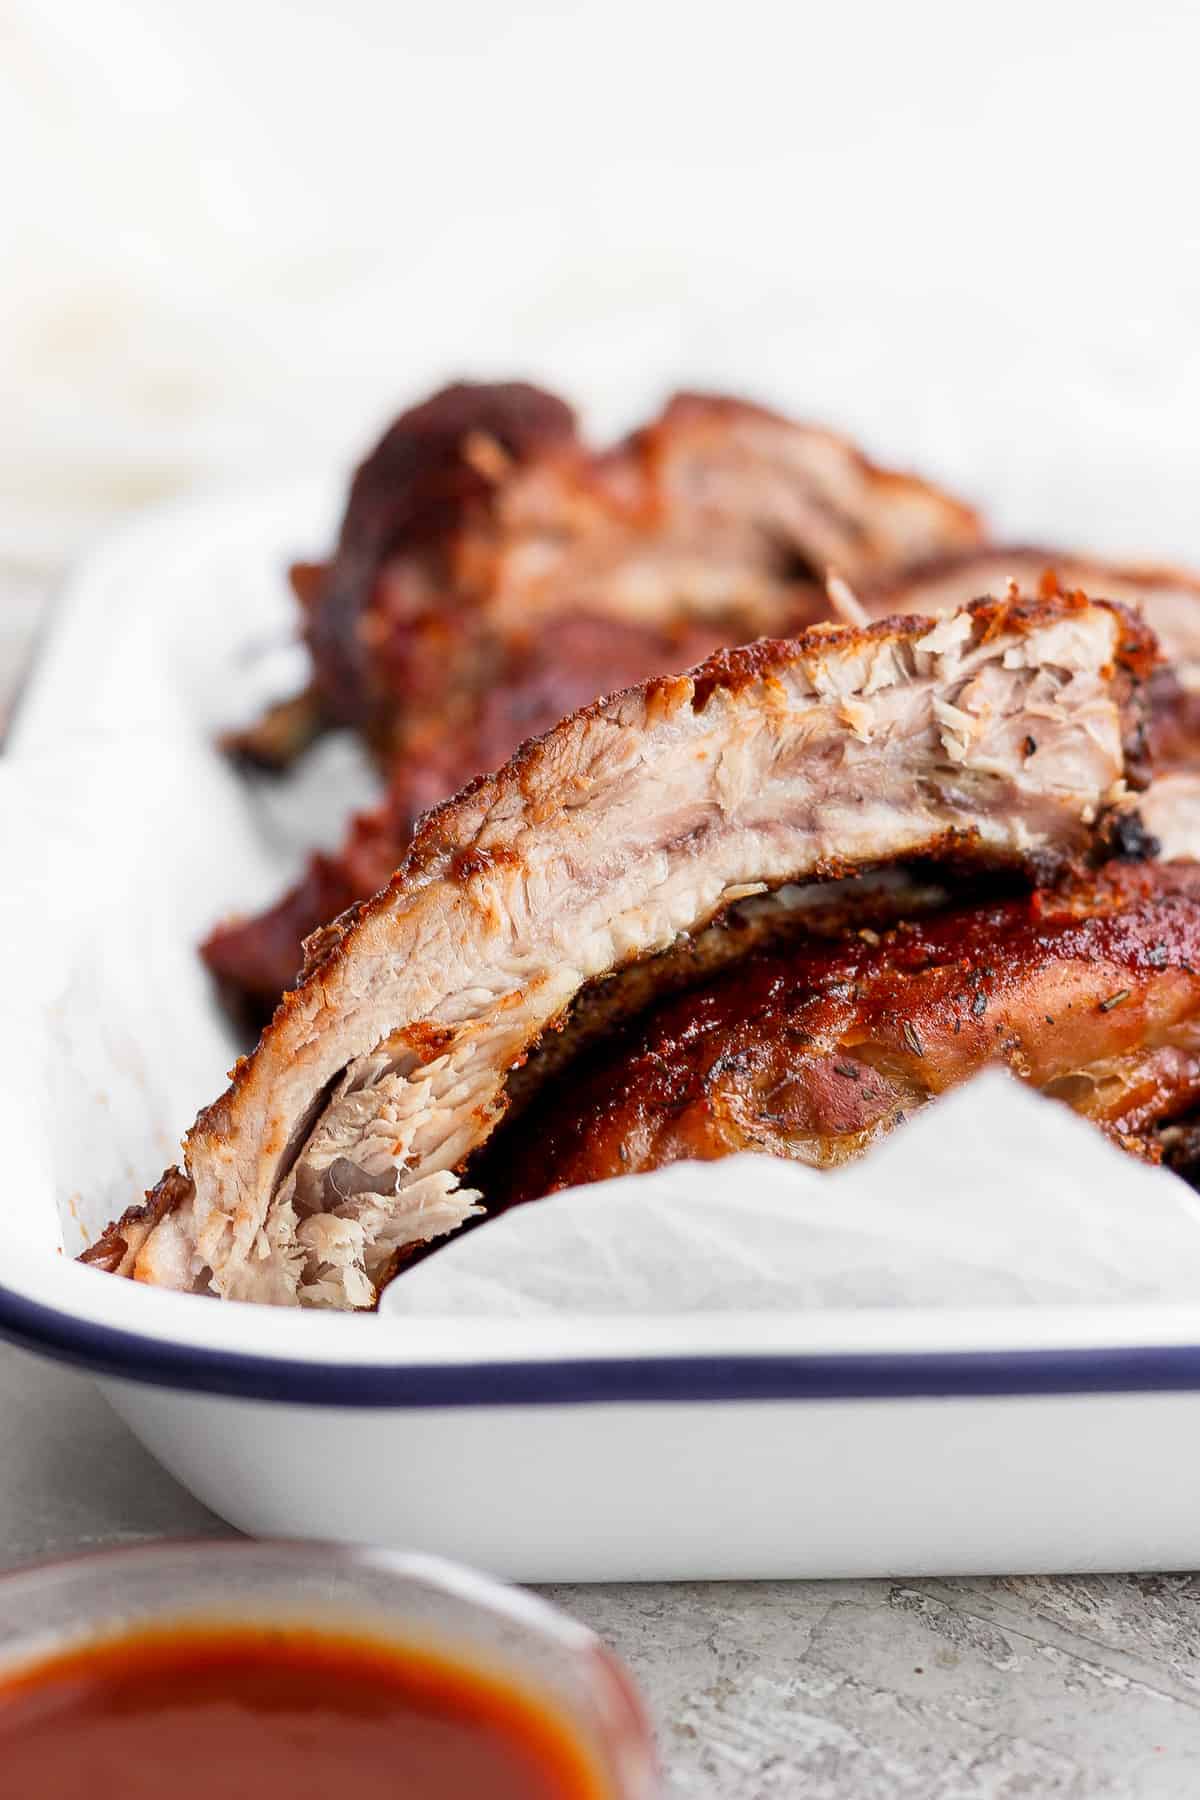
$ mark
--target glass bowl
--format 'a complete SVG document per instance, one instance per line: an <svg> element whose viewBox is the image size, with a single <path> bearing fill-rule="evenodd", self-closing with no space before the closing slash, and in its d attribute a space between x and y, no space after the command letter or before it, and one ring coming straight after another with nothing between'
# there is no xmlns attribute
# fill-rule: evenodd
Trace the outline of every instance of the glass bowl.
<svg viewBox="0 0 1200 1800"><path fill-rule="evenodd" d="M154 1626L276 1625L358 1634L404 1649L426 1651L498 1679L545 1704L588 1750L613 1800L654 1800L660 1792L650 1725L629 1675L593 1633L536 1597L441 1559L377 1549L290 1542L211 1540L158 1543L86 1554L0 1575L0 1678L56 1653Z"/></svg>

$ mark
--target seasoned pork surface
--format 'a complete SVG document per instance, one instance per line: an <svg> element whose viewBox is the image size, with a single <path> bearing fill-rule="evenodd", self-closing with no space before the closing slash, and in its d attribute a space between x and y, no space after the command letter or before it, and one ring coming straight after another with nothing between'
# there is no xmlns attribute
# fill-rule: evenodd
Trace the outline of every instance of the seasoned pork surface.
<svg viewBox="0 0 1200 1800"><path fill-rule="evenodd" d="M857 1155L934 1096L995 1061L1094 1120L1127 1145L1152 1144L1155 1128L1190 1111L1200 1099L1200 868L1112 863L1101 875L1042 890L916 916L883 931L867 927L824 939L804 930L750 952L609 1035L542 1087L526 1112L494 1136L470 1171L494 1211L559 1189L690 1158L711 1159L751 1148L826 1168Z"/></svg>
<svg viewBox="0 0 1200 1800"><path fill-rule="evenodd" d="M315 673L312 689L236 740L244 754L277 765L308 740L324 718L361 729L376 749L389 786L383 804L354 820L338 853L314 857L300 883L263 916L218 927L203 948L211 969L234 988L272 1003L300 969L302 939L346 906L373 893L400 863L419 815L512 754L521 742L602 694L690 666L721 647L794 632L828 614L823 578L831 566L854 579L931 552L976 542L981 527L972 511L915 478L875 467L844 439L726 397L678 395L653 423L604 454L588 450L563 402L523 383L447 388L397 421L356 476L332 563L295 571Z"/></svg>
<svg viewBox="0 0 1200 1800"><path fill-rule="evenodd" d="M1094 844L1103 807L1121 795L1126 741L1137 726L1137 687L1152 662L1152 640L1129 614L1076 597L1035 603L983 602L949 618L814 630L795 640L722 653L686 676L657 680L579 712L425 820L402 867L382 894L311 941L309 967L221 1098L200 1116L185 1142L186 1165L104 1237L92 1260L144 1280L285 1304L369 1306L400 1251L456 1229L487 1199L462 1181L465 1164L505 1113L508 1079L587 987L625 966L666 951L751 895L924 856L1053 873Z"/></svg>

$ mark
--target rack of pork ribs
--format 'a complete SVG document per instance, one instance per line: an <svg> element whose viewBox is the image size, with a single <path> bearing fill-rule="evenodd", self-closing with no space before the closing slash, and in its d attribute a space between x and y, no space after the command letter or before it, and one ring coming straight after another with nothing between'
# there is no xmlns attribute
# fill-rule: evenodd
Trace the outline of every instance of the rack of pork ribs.
<svg viewBox="0 0 1200 1800"><path fill-rule="evenodd" d="M1200 582L1177 569L1121 567L1057 550L990 545L974 512L916 478L877 468L845 440L733 400L685 396L611 451L590 452L560 400L515 384L450 388L399 419L356 474L333 558L292 572L313 667L310 686L232 743L242 758L282 770L323 730L356 730L379 762L387 797L267 915L215 930L204 954L228 987L275 1012L256 1049L186 1137L184 1162L104 1233L85 1259L119 1275L224 1297L339 1308L370 1307L395 1273L454 1234L514 1205L575 1184L749 1148L828 1168L859 1154L931 1097L993 1062L1079 1111L1133 1155L1186 1167L1200 1158Z"/></svg>
<svg viewBox="0 0 1200 1800"><path fill-rule="evenodd" d="M1129 1152L1153 1160L1184 1139L1200 1100L1200 864L1159 856L1143 821L1160 779L1150 762L1182 683L1167 681L1152 631L1134 611L1046 581L1040 594L981 600L934 617L907 614L863 625L816 623L790 637L717 652L687 674L656 677L581 708L425 815L386 886L308 939L305 968L222 1096L202 1112L184 1141L184 1161L103 1234L86 1259L116 1274L223 1298L362 1309L415 1257L496 1213L572 1184L750 1148L826 1168L857 1155L946 1088L993 1062L1083 1114Z"/></svg>
<svg viewBox="0 0 1200 1800"><path fill-rule="evenodd" d="M824 579L832 568L853 585L921 558L975 546L981 526L971 510L918 479L874 466L848 441L735 400L684 394L673 399L657 419L606 452L590 451L563 401L525 384L450 387L398 419L354 477L332 560L292 571L313 668L309 688L232 741L237 753L261 766L284 768L321 730L346 727L364 736L387 784L383 803L353 819L339 851L313 855L299 884L263 915L219 925L203 949L223 985L263 1017L298 974L304 937L377 890L398 866L420 815L511 755L520 743L600 695L692 666L716 650L766 636L786 636L830 614Z"/></svg>

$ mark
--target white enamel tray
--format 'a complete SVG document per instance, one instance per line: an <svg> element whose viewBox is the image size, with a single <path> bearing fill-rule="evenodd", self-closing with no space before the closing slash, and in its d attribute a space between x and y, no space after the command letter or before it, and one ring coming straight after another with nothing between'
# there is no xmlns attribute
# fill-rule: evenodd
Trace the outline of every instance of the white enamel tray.
<svg viewBox="0 0 1200 1800"><path fill-rule="evenodd" d="M281 564L325 543L335 488L311 484L279 494L188 502L139 522L97 555L64 596L0 773L6 985L0 1013L0 1130L6 1155L0 1332L91 1371L135 1432L175 1475L231 1523L257 1533L367 1540L448 1554L523 1580L1162 1568L1200 1563L1200 1307L1128 1305L510 1320L346 1317L291 1313L152 1291L77 1266L70 1256L175 1156L175 1141L237 1050L194 957L194 943L221 910L269 898L314 835L336 838L334 820L366 780L352 755L336 745L284 789L248 788L210 748L214 729L250 712L265 685L285 692L298 673Z"/></svg>

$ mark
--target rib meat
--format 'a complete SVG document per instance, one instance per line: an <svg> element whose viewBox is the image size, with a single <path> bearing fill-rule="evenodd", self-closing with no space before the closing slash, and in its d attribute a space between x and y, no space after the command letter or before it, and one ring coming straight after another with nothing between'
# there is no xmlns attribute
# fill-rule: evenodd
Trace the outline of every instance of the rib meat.
<svg viewBox="0 0 1200 1800"><path fill-rule="evenodd" d="M967 548L926 559L905 569L886 573L861 585L857 594L870 616L947 610L961 607L980 594L1004 593L1011 582L1025 593L1085 591L1136 608L1154 633L1172 677L1188 692L1200 692L1200 574L1170 566L1121 564L1046 547L988 545Z"/></svg>
<svg viewBox="0 0 1200 1800"><path fill-rule="evenodd" d="M966 604L976 593L1003 592L1011 583L1024 592L1048 595L1082 589L1134 607L1152 629L1165 659L1150 683L1145 753L1155 779L1139 800L1138 810L1147 842L1153 840L1165 860L1200 859L1200 575L1168 566L1115 564L1047 548L989 546L938 557L866 584L858 596L870 616L899 612L927 612Z"/></svg>
<svg viewBox="0 0 1200 1800"><path fill-rule="evenodd" d="M828 1168L857 1155L926 1101L990 1063L1004 1062L1021 1078L1070 1104L1131 1148L1153 1143L1153 1129L1200 1102L1200 868L1113 863L1098 878L906 919L892 930L850 929L831 939L806 930L738 957L731 965L610 1034L542 1087L520 1118L494 1136L469 1173L494 1211L562 1188L691 1158L712 1159L749 1148Z"/></svg>
<svg viewBox="0 0 1200 1800"><path fill-rule="evenodd" d="M1138 798L1137 818L1147 840L1165 861L1200 861L1200 757L1191 766L1172 770L1157 776Z"/></svg>
<svg viewBox="0 0 1200 1800"><path fill-rule="evenodd" d="M546 624L566 614L670 631L684 618L758 637L797 619L797 601L820 601L825 571L833 565L852 581L888 566L979 541L976 514L918 479L875 467L847 440L727 397L682 394L672 399L658 419L606 453L588 451L564 402L525 383L449 387L398 419L354 477L335 556L323 576L309 567L302 586L316 689L332 718L361 729L389 755L415 708L442 710L441 692L492 686L510 639L523 653Z"/></svg>
<svg viewBox="0 0 1200 1800"><path fill-rule="evenodd" d="M147 1201L106 1233L91 1260L144 1280L240 1298L346 1307L370 1304L400 1251L452 1231L485 1203L462 1170L505 1113L510 1076L588 988L625 966L666 951L754 894L923 856L1052 873L1095 843L1101 807L1118 796L1153 640L1129 614L1079 597L1041 602L983 602L949 618L823 629L718 655L689 675L659 679L581 711L425 819L402 866L383 893L311 941L308 968L220 1099L200 1116L185 1141L186 1174L173 1170Z"/></svg>
<svg viewBox="0 0 1200 1800"><path fill-rule="evenodd" d="M405 752L396 758L384 800L378 807L354 816L337 854L313 854L300 881L260 915L219 925L202 946L208 966L225 984L268 1011L296 978L302 962L304 938L383 886L403 859L418 819L480 772L500 766L520 744L602 693L618 691L652 675L691 665L730 642L754 633L749 623L679 619L672 627L657 628L569 613L546 624L536 639L519 648L511 643L491 685L457 698L444 693L439 706L411 712L404 727Z"/></svg>
<svg viewBox="0 0 1200 1800"><path fill-rule="evenodd" d="M355 476L336 554L328 567L304 565L294 573L314 669L313 687L234 740L243 755L278 767L328 720L364 731L388 780L384 804L354 820L338 854L315 856L300 883L262 917L220 926L203 948L212 970L236 988L272 1003L296 976L303 938L352 902L368 897L399 863L420 814L594 697L697 662L720 647L795 631L828 614L823 578L831 565L857 581L897 562L977 541L980 525L972 511L915 478L877 468L844 439L732 399L678 395L657 420L605 454L589 452L563 402L524 384L449 388L398 420Z"/></svg>
<svg viewBox="0 0 1200 1800"><path fill-rule="evenodd" d="M963 605L978 594L1004 592L1011 583L1023 592L1049 594L1081 590L1135 607L1153 631L1165 660L1154 679L1147 751L1156 770L1192 768L1200 765L1200 575L1174 567L1115 564L1047 548L987 546L936 557L908 569L884 575L865 585L858 596L869 616L881 617L893 613L938 611Z"/></svg>

